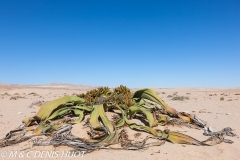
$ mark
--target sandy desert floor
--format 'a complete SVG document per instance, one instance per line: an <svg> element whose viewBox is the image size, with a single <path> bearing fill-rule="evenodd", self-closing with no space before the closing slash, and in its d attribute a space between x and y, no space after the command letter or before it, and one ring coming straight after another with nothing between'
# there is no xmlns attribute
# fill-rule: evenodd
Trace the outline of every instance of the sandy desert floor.
<svg viewBox="0 0 240 160"><path fill-rule="evenodd" d="M71 149L67 147L62 147L54 148L51 146L42 147L38 146L31 149L32 150L25 150L25 157L18 157L15 158L9 157L10 151L17 151L18 153L22 150L31 146L31 142L27 141L22 143L0 149L0 159L82 159L106 159L116 160L137 159L190 159L240 159L240 143L238 135L237 137L228 137L234 142L233 144L223 143L213 146L199 146L175 144L168 142L161 146L149 148L145 150L136 151L118 150L99 150L88 154L84 154L83 157L54 157L48 158L34 157L26 157L27 151L31 153L30 156L32 156L37 151L56 151L63 152ZM229 127L233 128L235 134L240 135L240 89L222 89L188 88L153 88L165 102L178 111L187 111L196 115L213 127L214 131L219 131L225 127ZM11 130L19 126L24 118L27 117L34 116L39 109L39 106L33 104L39 101L47 102L56 99L65 95L72 95L82 93L93 88L81 86L77 87L71 86L37 86L10 86L0 85L0 138L3 138ZM208 138L203 135L203 130L191 129L184 127L170 126L169 129L177 131L185 131L184 133L193 137L199 140L204 140ZM86 131L82 127L81 123L73 126L72 132L76 135L87 136ZM174 94L187 97L190 99L181 101L172 99ZM135 131L129 130L130 139L136 139L134 136ZM148 134L144 133L137 139L141 140ZM219 100L222 96L224 100ZM159 129L164 129L160 125Z"/></svg>

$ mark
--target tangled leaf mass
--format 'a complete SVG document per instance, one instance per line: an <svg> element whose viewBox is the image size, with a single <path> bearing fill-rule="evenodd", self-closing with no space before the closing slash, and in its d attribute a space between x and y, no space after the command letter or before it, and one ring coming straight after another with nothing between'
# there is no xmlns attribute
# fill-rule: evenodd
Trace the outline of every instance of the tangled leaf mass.
<svg viewBox="0 0 240 160"><path fill-rule="evenodd" d="M144 89L138 90L134 93L131 93L130 89L122 85L112 90L107 87L102 87L89 91L85 94L80 94L76 96L66 96L52 101L41 106L36 116L25 118L20 126L16 129L9 132L6 137L0 140L0 148L15 144L31 139L33 146L38 146L53 145L54 147L61 146L68 146L76 150L90 152L99 149L117 149L138 150L153 146L159 146L163 144L167 141L178 144L205 145L215 145L222 142L229 143L234 143L230 140L224 138L227 136L236 136L229 126L218 132L214 132L205 122L199 119L195 115L184 112L178 112L169 106L151 89ZM210 136L204 141L200 141L183 133L171 131L168 129L162 130L155 128L159 125L161 126L170 125L181 125L191 128L204 129L204 136ZM84 127L88 127L91 129L88 133L89 137L88 139L79 137L71 133L72 125L82 122L87 114L91 117L85 121ZM128 127L132 129L149 133L151 135L140 141L136 141L130 140L124 127ZM145 119L149 123L146 125L138 124L131 121L135 118ZM118 115L114 115L111 122L106 112L118 113ZM46 139L32 138L40 135L45 135L49 138ZM114 144L120 144L121 147L115 148L111 146ZM148 139L154 139L155 141L147 144Z"/></svg>

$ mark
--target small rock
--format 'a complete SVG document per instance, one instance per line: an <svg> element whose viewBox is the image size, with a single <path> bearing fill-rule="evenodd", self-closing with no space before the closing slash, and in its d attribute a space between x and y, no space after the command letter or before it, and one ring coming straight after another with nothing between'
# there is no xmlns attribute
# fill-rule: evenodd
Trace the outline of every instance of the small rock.
<svg viewBox="0 0 240 160"><path fill-rule="evenodd" d="M22 114L22 112L18 112L17 114Z"/></svg>
<svg viewBox="0 0 240 160"><path fill-rule="evenodd" d="M231 115L231 113L226 113L226 115Z"/></svg>
<svg viewBox="0 0 240 160"><path fill-rule="evenodd" d="M187 146L183 144L182 146L185 147Z"/></svg>
<svg viewBox="0 0 240 160"><path fill-rule="evenodd" d="M199 113L206 113L206 111L202 110L200 110Z"/></svg>

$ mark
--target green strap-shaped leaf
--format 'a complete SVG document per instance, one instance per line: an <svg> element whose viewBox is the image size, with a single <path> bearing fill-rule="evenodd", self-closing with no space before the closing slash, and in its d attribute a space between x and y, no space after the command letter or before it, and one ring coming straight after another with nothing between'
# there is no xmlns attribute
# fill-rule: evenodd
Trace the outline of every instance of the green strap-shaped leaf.
<svg viewBox="0 0 240 160"><path fill-rule="evenodd" d="M169 132L169 134L167 138L168 140L174 143L180 144L184 144L199 145L204 145L203 143L187 135L177 132Z"/></svg>
<svg viewBox="0 0 240 160"><path fill-rule="evenodd" d="M151 127L151 129L154 125L154 119L153 115L151 111L151 109L147 109L142 107L137 104L134 105L129 108L129 110L130 112L135 113L140 112L146 115L147 118L149 123L149 127Z"/></svg>
<svg viewBox="0 0 240 160"><path fill-rule="evenodd" d="M106 146L108 146L114 144L117 140L119 133L119 131L117 130L113 131L115 132L110 132L108 136L105 137L107 138L105 138L100 142L102 143Z"/></svg>
<svg viewBox="0 0 240 160"><path fill-rule="evenodd" d="M63 107L65 108L61 108L52 113L51 116L46 119L47 120L51 120L59 116L63 116L64 115L73 108L69 107Z"/></svg>
<svg viewBox="0 0 240 160"><path fill-rule="evenodd" d="M36 116L40 118L43 121L47 119L52 113L53 111L58 109L58 107L64 104L68 103L81 104L85 103L85 100L81 98L74 96L66 96L61 98L60 98L43 105L38 112Z"/></svg>
<svg viewBox="0 0 240 160"><path fill-rule="evenodd" d="M100 128L101 126L100 122L98 118L99 118L99 115L98 106L94 106L94 108L90 115L90 117L89 121L92 127L95 128Z"/></svg>
<svg viewBox="0 0 240 160"><path fill-rule="evenodd" d="M31 123L32 122L36 120L34 117L27 117L23 119L22 122L27 126L29 126Z"/></svg>
<svg viewBox="0 0 240 160"><path fill-rule="evenodd" d="M75 115L79 115L79 118L74 122L73 123L73 124L80 123L83 119L84 115L84 111L78 109L74 109L76 110L73 110Z"/></svg>
<svg viewBox="0 0 240 160"><path fill-rule="evenodd" d="M157 131L157 130L154 129L150 127L136 124L137 123L130 123L128 124L131 129L138 129L146 131L150 133L154 136L161 137L162 135L162 133Z"/></svg>
<svg viewBox="0 0 240 160"><path fill-rule="evenodd" d="M89 112L90 112L94 109L93 108L88 106L82 105L76 105L78 106L74 106L74 108L79 108L77 109L85 110Z"/></svg>
<svg viewBox="0 0 240 160"><path fill-rule="evenodd" d="M149 100L156 103L160 105L170 114L176 115L177 113L178 112L174 109L170 107L161 99L159 97L156 93L156 92L150 89L146 88L144 89L139 90L134 93L133 98L138 98L142 99L141 98Z"/></svg>
<svg viewBox="0 0 240 160"><path fill-rule="evenodd" d="M89 121L93 128L100 128L102 127L99 121L99 117L100 117L102 121L104 126L108 128L107 129L111 132L113 132L114 129L113 126L107 117L104 109L103 104L99 105L94 105L94 109L91 114L90 116L90 120Z"/></svg>
<svg viewBox="0 0 240 160"><path fill-rule="evenodd" d="M116 125L117 128L123 126L125 124L125 120L126 114L124 110L119 106L118 105L114 105L113 107L120 110L121 114L121 118L117 121L115 125Z"/></svg>
<svg viewBox="0 0 240 160"><path fill-rule="evenodd" d="M158 124L162 126L166 125L167 123L167 115L165 115L161 114L160 116L159 114L158 120Z"/></svg>
<svg viewBox="0 0 240 160"><path fill-rule="evenodd" d="M111 133L112 133L114 129L112 124L108 118L105 112L103 105L99 105L97 106L98 108L99 115L105 127L107 127L110 132Z"/></svg>

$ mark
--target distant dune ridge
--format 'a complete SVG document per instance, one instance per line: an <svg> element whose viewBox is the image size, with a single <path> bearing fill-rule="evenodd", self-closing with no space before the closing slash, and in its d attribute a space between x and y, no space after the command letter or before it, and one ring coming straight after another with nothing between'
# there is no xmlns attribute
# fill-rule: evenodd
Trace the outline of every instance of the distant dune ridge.
<svg viewBox="0 0 240 160"><path fill-rule="evenodd" d="M59 88L96 88L97 86L84 85L78 84L61 83L56 82L47 84L15 84L1 83L0 81L0 86L5 87L3 86L10 87L8 86L17 87L44 87L42 88L46 87Z"/></svg>

